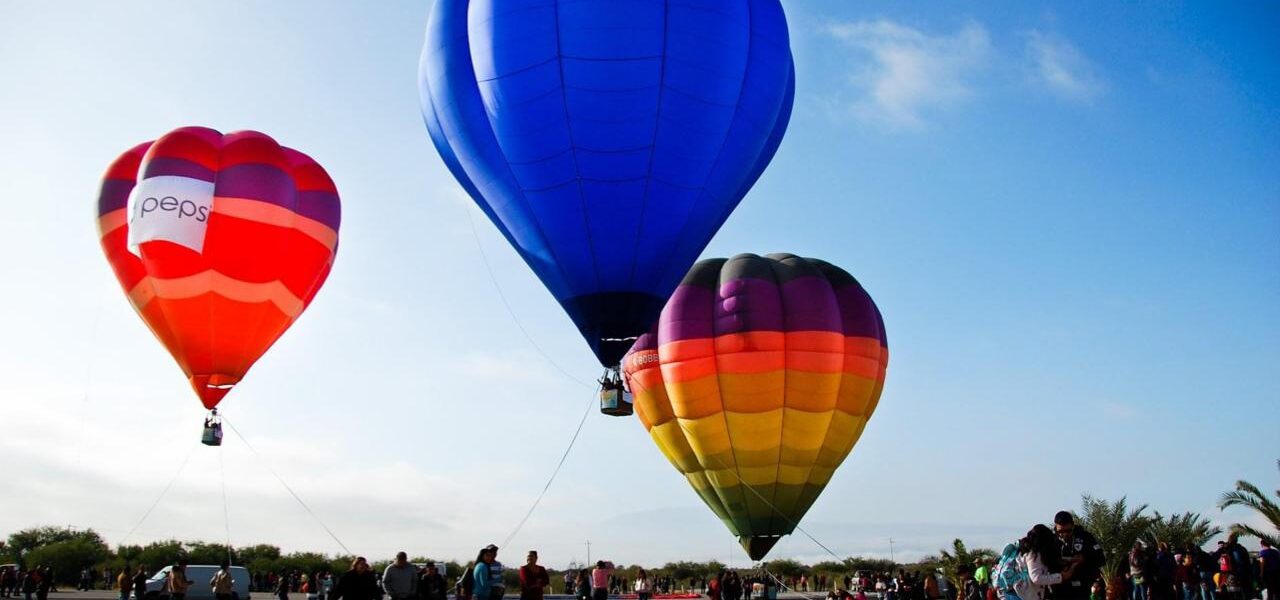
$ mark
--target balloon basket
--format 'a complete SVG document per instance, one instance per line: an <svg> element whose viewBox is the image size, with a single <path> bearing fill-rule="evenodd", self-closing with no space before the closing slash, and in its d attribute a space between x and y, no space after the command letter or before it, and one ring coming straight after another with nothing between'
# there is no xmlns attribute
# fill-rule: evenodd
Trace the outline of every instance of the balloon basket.
<svg viewBox="0 0 1280 600"><path fill-rule="evenodd" d="M609 370L599 381L601 386L600 395L600 413L611 416L630 416L634 413L632 393L625 387L617 366Z"/></svg>
<svg viewBox="0 0 1280 600"><path fill-rule="evenodd" d="M204 445L216 447L221 446L223 435L221 420L214 408L205 419L202 434L201 441Z"/></svg>

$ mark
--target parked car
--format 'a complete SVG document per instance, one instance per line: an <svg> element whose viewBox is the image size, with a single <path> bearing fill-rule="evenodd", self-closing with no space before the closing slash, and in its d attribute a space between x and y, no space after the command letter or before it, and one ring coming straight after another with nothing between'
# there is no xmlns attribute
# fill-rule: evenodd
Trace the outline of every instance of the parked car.
<svg viewBox="0 0 1280 600"><path fill-rule="evenodd" d="M187 600L215 600L215 596L209 583L220 567L216 565L187 565L186 570L186 578L191 581L191 585L186 594ZM251 579L249 572L244 567L232 566L230 570L233 582L232 600L251 600L249 587ZM150 577L146 584L145 598L152 600L159 600L168 597L168 592L164 589L172 565L165 567Z"/></svg>

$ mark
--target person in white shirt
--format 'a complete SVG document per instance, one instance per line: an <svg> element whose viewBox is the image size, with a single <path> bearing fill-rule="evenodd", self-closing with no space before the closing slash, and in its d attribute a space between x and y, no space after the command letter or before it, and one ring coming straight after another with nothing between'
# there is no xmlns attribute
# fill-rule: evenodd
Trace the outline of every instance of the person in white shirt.
<svg viewBox="0 0 1280 600"><path fill-rule="evenodd" d="M634 590L637 594L639 600L649 600L652 593L652 585L646 572L643 568L639 568L634 585Z"/></svg>
<svg viewBox="0 0 1280 600"><path fill-rule="evenodd" d="M1082 563L1082 557L1078 556L1065 566L1061 572L1054 573L1046 566L1045 557L1056 557L1059 550L1059 542L1055 533L1043 524L1037 524L1018 543L1018 561L1028 577L1020 582L1014 589L1021 600L1044 600L1046 588L1070 579L1075 570Z"/></svg>

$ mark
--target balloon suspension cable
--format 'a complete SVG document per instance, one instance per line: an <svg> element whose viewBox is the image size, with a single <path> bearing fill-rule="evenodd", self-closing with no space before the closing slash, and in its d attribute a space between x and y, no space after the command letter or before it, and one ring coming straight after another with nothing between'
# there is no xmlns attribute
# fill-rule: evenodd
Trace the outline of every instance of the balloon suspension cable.
<svg viewBox="0 0 1280 600"><path fill-rule="evenodd" d="M336 535L284 480L265 458L261 453L256 450L234 425L234 424L223 416L222 421L244 444L259 460L276 479L298 503L326 532L348 555L355 556Z"/></svg>
<svg viewBox="0 0 1280 600"><path fill-rule="evenodd" d="M806 593L794 589L788 586L778 577L768 570L766 562L765 565L760 568L767 576L779 585L783 589L798 595L807 600L819 600L819 598L815 596L810 596Z"/></svg>
<svg viewBox="0 0 1280 600"><path fill-rule="evenodd" d="M606 369L601 377L597 382L603 389L616 389L620 390L625 389L622 376L620 370L620 364Z"/></svg>
<svg viewBox="0 0 1280 600"><path fill-rule="evenodd" d="M838 561L843 561L845 557L841 557L802 527L793 519L778 508L752 485L743 480L740 473L736 467L731 468L715 455L709 455L721 468L733 471L739 483L746 489L767 505L775 514L788 522L795 530L800 532L818 546ZM687 437L693 435L688 429L677 415L673 420ZM633 386L640 385L643 392L643 386L634 379L630 379Z"/></svg>
<svg viewBox="0 0 1280 600"><path fill-rule="evenodd" d="M566 377L582 386L594 388L592 384L577 378L569 371L560 365L532 336L517 316L502 289L493 270L480 238L473 214L470 206L464 203L463 208L467 215L474 241L491 282L502 304L519 330L534 349L553 367Z"/></svg>
<svg viewBox="0 0 1280 600"><path fill-rule="evenodd" d="M565 450L542 490L524 516L513 530L506 538L501 547L509 547L510 543L520 531L538 506L552 485L579 437L587 418L593 411L597 403L597 398L593 390L591 398Z"/></svg>
<svg viewBox="0 0 1280 600"><path fill-rule="evenodd" d="M229 565L232 564L232 553L231 536L229 522L229 513L227 497L225 465L223 456L223 452L218 452L221 479L222 497L224 517L224 526L226 538L227 561Z"/></svg>
<svg viewBox="0 0 1280 600"><path fill-rule="evenodd" d="M120 546L129 539L146 520L170 490L185 468L194 452L200 447L196 444L185 456L177 469L159 494L139 519L119 542Z"/></svg>

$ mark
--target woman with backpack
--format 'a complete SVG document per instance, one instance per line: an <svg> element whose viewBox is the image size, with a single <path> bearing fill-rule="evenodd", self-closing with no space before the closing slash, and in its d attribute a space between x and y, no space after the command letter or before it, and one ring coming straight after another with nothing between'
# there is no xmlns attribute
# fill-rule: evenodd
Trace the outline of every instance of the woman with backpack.
<svg viewBox="0 0 1280 600"><path fill-rule="evenodd" d="M994 573L992 583L1001 599L1044 600L1046 588L1069 579L1083 560L1078 556L1058 573L1051 572L1045 561L1052 561L1059 555L1060 547L1057 536L1045 525L1037 524L1018 543L1016 547L1012 544L1006 546Z"/></svg>

